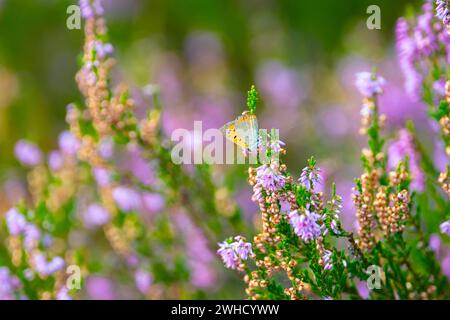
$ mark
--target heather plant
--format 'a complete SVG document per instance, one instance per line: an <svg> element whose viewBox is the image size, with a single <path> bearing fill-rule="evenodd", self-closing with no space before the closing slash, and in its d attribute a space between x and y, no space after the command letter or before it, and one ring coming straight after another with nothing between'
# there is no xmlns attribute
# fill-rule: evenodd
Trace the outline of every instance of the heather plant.
<svg viewBox="0 0 450 320"><path fill-rule="evenodd" d="M383 150L384 139L381 133L386 117L378 113L377 98L383 91L384 79L374 73L364 72L357 74L356 85L363 97L361 131L368 139L368 148L364 148L361 156L364 172L356 181L353 197L358 225L358 235L346 231L342 228L340 219L342 199L337 193L334 183L329 198L322 192L315 191L322 178L313 157L308 162L308 166L303 169L298 180L288 173L286 163L275 161L249 170L249 182L253 187L253 198L259 205L263 230L248 243L243 236L228 239L221 243L218 252L226 267L243 272L248 297L254 299L308 299L312 298L331 299L354 298L358 296L358 285L360 281L368 281L370 266L377 266L383 270L382 286L370 292L370 299L413 299L442 298L448 296L448 283L431 251L426 245L417 212L413 210L414 193L410 189L412 177L408 164L409 160L406 155L392 170L387 170L387 158ZM421 270L413 266L415 259L422 261Z"/></svg>

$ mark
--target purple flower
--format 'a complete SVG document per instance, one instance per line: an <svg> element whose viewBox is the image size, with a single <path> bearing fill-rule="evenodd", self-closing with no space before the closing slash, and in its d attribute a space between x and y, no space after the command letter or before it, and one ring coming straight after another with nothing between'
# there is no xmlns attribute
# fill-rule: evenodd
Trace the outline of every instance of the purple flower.
<svg viewBox="0 0 450 320"><path fill-rule="evenodd" d="M450 10L448 2L448 0L436 0L436 17L437 17L442 20L443 23L447 28L450 24Z"/></svg>
<svg viewBox="0 0 450 320"><path fill-rule="evenodd" d="M221 257L226 267L232 269L236 269L238 266L241 260L246 260L252 253L252 248L250 243L245 242L243 238L239 236L235 237L236 241L232 242L231 238L226 240L219 244L219 248L217 252Z"/></svg>
<svg viewBox="0 0 450 320"><path fill-rule="evenodd" d="M369 297L370 293L370 291L368 287L366 282L364 281L357 281L356 284L356 288L357 286L358 293L362 299L366 299Z"/></svg>
<svg viewBox="0 0 450 320"><path fill-rule="evenodd" d="M20 286L20 282L18 278L10 273L10 270L6 267L0 267L0 300L14 300L15 298L15 292Z"/></svg>
<svg viewBox="0 0 450 320"><path fill-rule="evenodd" d="M292 211L288 214L290 223L294 229L294 232L306 243L312 240L321 235L321 226L317 223L320 217L317 213L312 213L305 209L305 214L299 214L297 210Z"/></svg>
<svg viewBox="0 0 450 320"><path fill-rule="evenodd" d="M24 245L26 249L30 251L31 250L37 247L41 234L40 230L34 225L32 224L27 224L24 230Z"/></svg>
<svg viewBox="0 0 450 320"><path fill-rule="evenodd" d="M103 43L99 41L98 40L95 44L95 48L97 55L97 56L100 60L104 59L107 55L111 55L114 51L114 50L113 46L109 43Z"/></svg>
<svg viewBox="0 0 450 320"><path fill-rule="evenodd" d="M86 286L88 295L91 299L98 300L113 300L115 297L115 293L114 286L111 280L105 277L96 276L92 276L88 278Z"/></svg>
<svg viewBox="0 0 450 320"><path fill-rule="evenodd" d="M139 209L141 205L139 193L132 188L124 187L116 187L113 191L113 198L118 207L123 211L127 212Z"/></svg>
<svg viewBox="0 0 450 320"><path fill-rule="evenodd" d="M391 143L388 148L388 167L392 169L396 167L400 161L402 161L407 155L409 160L409 166L412 176L411 188L420 192L424 190L425 181L425 177L421 169L420 164L420 156L416 150L413 139L409 133L406 129L401 129L398 140Z"/></svg>
<svg viewBox="0 0 450 320"><path fill-rule="evenodd" d="M186 255L188 259L188 263L190 270L190 281L193 286L200 288L211 288L215 286L216 282L216 272L212 264L215 258L209 247L208 242L203 232L203 230L198 227L187 214L183 212L180 212L175 215L175 222L177 227L183 235L186 242Z"/></svg>
<svg viewBox="0 0 450 320"><path fill-rule="evenodd" d="M396 48L400 66L405 79L405 89L407 93L413 101L417 101L420 99L422 92L422 77L417 71L415 65L415 61L417 53L417 48L414 40L409 36L410 28L405 18L401 18L397 20L396 31Z"/></svg>
<svg viewBox="0 0 450 320"><path fill-rule="evenodd" d="M93 169L93 174L96 181L97 185L101 187L105 187L109 185L111 181L111 173L106 169L101 167L97 167Z"/></svg>
<svg viewBox="0 0 450 320"><path fill-rule="evenodd" d="M333 268L332 253L330 250L325 249L322 258L323 262L324 270L330 270Z"/></svg>
<svg viewBox="0 0 450 320"><path fill-rule="evenodd" d="M60 148L63 153L71 156L75 155L80 147L80 142L72 133L68 131L63 131L59 136L59 146Z"/></svg>
<svg viewBox="0 0 450 320"><path fill-rule="evenodd" d="M449 220L447 221L446 221L441 224L440 225L440 229L441 233L445 234L450 236L450 220Z"/></svg>
<svg viewBox="0 0 450 320"><path fill-rule="evenodd" d="M438 96L443 97L445 96L445 85L446 81L443 79L441 79L434 82L432 87L434 91Z"/></svg>
<svg viewBox="0 0 450 320"><path fill-rule="evenodd" d="M237 268L239 263L239 259L236 252L234 250L233 244L226 241L219 243L219 248L217 252L221 257L226 268L235 269Z"/></svg>
<svg viewBox="0 0 450 320"><path fill-rule="evenodd" d="M143 209L147 211L150 215L151 214L157 213L163 210L165 206L165 200L163 196L157 193L153 193L145 192L146 193L142 193L141 198Z"/></svg>
<svg viewBox="0 0 450 320"><path fill-rule="evenodd" d="M265 190L272 192L276 191L284 187L286 180L285 176L273 169L272 166L267 166L269 165L265 164L257 168L256 178L257 180L257 185L261 186Z"/></svg>
<svg viewBox="0 0 450 320"><path fill-rule="evenodd" d="M431 234L429 240L429 247L435 254L437 258L439 258L441 249L441 245L442 245L440 237L436 234Z"/></svg>
<svg viewBox="0 0 450 320"><path fill-rule="evenodd" d="M270 142L270 147L272 151L272 152L276 153L280 152L282 148L285 144L285 143L280 140L276 139Z"/></svg>
<svg viewBox="0 0 450 320"><path fill-rule="evenodd" d="M36 271L40 274L44 276L47 276L52 274L62 269L63 268L65 264L64 260L60 257L55 257L50 261L48 261L42 253L38 253L33 256Z"/></svg>
<svg viewBox="0 0 450 320"><path fill-rule="evenodd" d="M245 242L243 238L238 236L234 239L237 240L233 243L234 249L237 254L241 259L245 260L253 253L251 243Z"/></svg>
<svg viewBox="0 0 450 320"><path fill-rule="evenodd" d="M150 290L151 286L153 280L151 274L148 272L140 270L137 270L134 275L136 286L140 292L144 295L148 294Z"/></svg>
<svg viewBox="0 0 450 320"><path fill-rule="evenodd" d="M19 140L15 146L14 152L17 159L23 165L31 167L39 165L42 161L42 154L39 148L34 144L24 140Z"/></svg>
<svg viewBox="0 0 450 320"><path fill-rule="evenodd" d="M59 300L72 300L68 292L68 290L66 286L64 286L57 292L56 299Z"/></svg>
<svg viewBox="0 0 450 320"><path fill-rule="evenodd" d="M104 139L100 142L98 150L99 154L103 159L108 160L112 158L114 153L114 145L112 140L110 139Z"/></svg>
<svg viewBox="0 0 450 320"><path fill-rule="evenodd" d="M298 181L308 190L312 190L314 189L314 185L322 182L322 178L320 174L321 169L314 167L308 166L304 168L303 167L300 177Z"/></svg>
<svg viewBox="0 0 450 320"><path fill-rule="evenodd" d="M356 74L356 80L355 84L357 88L364 97L371 97L375 95L383 93L383 87L385 84L385 79L380 76L376 76L369 72L360 72Z"/></svg>
<svg viewBox="0 0 450 320"><path fill-rule="evenodd" d="M27 223L25 218L17 209L13 208L11 208L6 214L6 221L9 233L14 236L18 235L24 231Z"/></svg>
<svg viewBox="0 0 450 320"><path fill-rule="evenodd" d="M50 152L50 153L48 156L48 164L51 170L53 171L57 171L61 169L63 167L64 163L64 159L61 153L61 152L55 150L55 151Z"/></svg>
<svg viewBox="0 0 450 320"><path fill-rule="evenodd" d="M105 225L110 220L111 216L107 210L102 206L98 204L91 204L86 210L83 217L85 225L89 227L95 227Z"/></svg>
<svg viewBox="0 0 450 320"><path fill-rule="evenodd" d="M79 3L81 14L84 19L90 19L94 17L94 12L90 4L90 0L80 0Z"/></svg>
<svg viewBox="0 0 450 320"><path fill-rule="evenodd" d="M95 15L100 16L104 14L104 10L103 8L100 0L93 0L92 5L90 0L80 0L79 3L81 14L84 19L91 19L97 16Z"/></svg>

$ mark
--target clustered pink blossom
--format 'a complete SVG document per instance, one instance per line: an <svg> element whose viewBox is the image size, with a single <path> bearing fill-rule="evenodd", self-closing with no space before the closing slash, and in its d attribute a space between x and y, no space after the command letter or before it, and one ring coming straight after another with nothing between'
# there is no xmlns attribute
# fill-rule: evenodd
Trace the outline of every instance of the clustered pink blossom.
<svg viewBox="0 0 450 320"><path fill-rule="evenodd" d="M420 156L416 150L414 144L412 137L406 129L401 129L398 140L391 143L388 148L388 165L391 169L396 167L398 163L408 156L408 162L412 177L411 188L418 191L423 192L425 185L425 177L423 172L420 167Z"/></svg>
<svg viewBox="0 0 450 320"><path fill-rule="evenodd" d="M232 269L236 269L238 266L241 260L245 260L253 253L251 243L245 242L241 236L237 236L233 239L236 241L231 241L231 239L226 240L218 244L219 248L217 252L221 257L226 267Z"/></svg>
<svg viewBox="0 0 450 320"><path fill-rule="evenodd" d="M20 282L18 278L10 273L10 270L6 267L0 267L0 300L12 300L16 299L16 296L15 291L20 288Z"/></svg>
<svg viewBox="0 0 450 320"><path fill-rule="evenodd" d="M322 258L323 262L324 270L331 270L333 267L332 252L329 250L325 249Z"/></svg>
<svg viewBox="0 0 450 320"><path fill-rule="evenodd" d="M20 161L22 165L30 167L36 166L42 163L42 154L39 148L34 144L30 142L23 140L19 140L16 144L14 149L15 157Z"/></svg>
<svg viewBox="0 0 450 320"><path fill-rule="evenodd" d="M365 97L371 97L382 93L385 82L384 78L380 76L376 76L369 72L360 72L356 74L356 79L355 84L360 93Z"/></svg>
<svg viewBox="0 0 450 320"><path fill-rule="evenodd" d="M111 216L107 209L102 206L98 204L92 204L87 207L87 208L83 216L84 224L88 227L96 227L104 225L110 221L111 217Z"/></svg>
<svg viewBox="0 0 450 320"><path fill-rule="evenodd" d="M443 24L448 27L450 24L450 10L448 0L436 0L436 17L437 17L442 20Z"/></svg>
<svg viewBox="0 0 450 320"><path fill-rule="evenodd" d="M322 178L320 174L321 170L319 169L320 168L307 166L308 167L303 168L299 178L298 181L299 182L308 190L313 190L315 185L321 183L323 179Z"/></svg>
<svg viewBox="0 0 450 320"><path fill-rule="evenodd" d="M431 2L426 2L422 7L423 13L417 17L414 25L410 26L405 18L398 19L396 27L396 45L400 66L405 78L405 89L409 96L416 101L422 97L422 86L423 78L422 74L427 74L432 67L423 62L428 58L439 50L442 43L449 53L450 45L450 38L442 24L437 24L433 16L433 6ZM438 17L444 20L448 13L445 9L444 1L437 0ZM446 57L448 63L449 58L448 53ZM442 88L437 87L437 92Z"/></svg>
<svg viewBox="0 0 450 320"><path fill-rule="evenodd" d="M38 273L44 276L47 276L52 274L60 270L64 267L65 263L65 261L60 257L55 257L49 261L46 258L43 253L37 253L33 255L34 260L35 268Z"/></svg>
<svg viewBox="0 0 450 320"><path fill-rule="evenodd" d="M139 291L143 294L146 295L150 291L153 280L151 273L148 272L143 270L138 270L134 274L136 286Z"/></svg>
<svg viewBox="0 0 450 320"><path fill-rule="evenodd" d="M298 210L291 211L288 215L290 223L294 229L294 231L303 241L307 243L312 240L320 236L322 228L318 223L320 219L319 215L313 212L311 212L305 209L305 213L299 213Z"/></svg>
<svg viewBox="0 0 450 320"><path fill-rule="evenodd" d="M282 189L284 186L286 181L286 177L281 174L274 169L271 165L265 164L257 168L256 177L257 181L257 185L262 187L265 191L273 192Z"/></svg>
<svg viewBox="0 0 450 320"><path fill-rule="evenodd" d="M450 220L444 222L440 225L440 229L441 233L445 234L450 236Z"/></svg>
<svg viewBox="0 0 450 320"><path fill-rule="evenodd" d="M14 236L21 234L24 231L27 224L25 217L16 209L15 208L11 208L6 214L6 221L9 233Z"/></svg>

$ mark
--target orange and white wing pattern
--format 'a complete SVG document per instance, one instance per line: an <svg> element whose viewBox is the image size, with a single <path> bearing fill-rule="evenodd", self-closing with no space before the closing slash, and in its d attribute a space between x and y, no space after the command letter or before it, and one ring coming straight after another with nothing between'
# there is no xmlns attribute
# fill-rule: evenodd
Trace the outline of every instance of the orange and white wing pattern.
<svg viewBox="0 0 450 320"><path fill-rule="evenodd" d="M258 146L258 124L257 119L255 115L251 114L244 113L235 120L228 123L223 126L221 130L225 137L234 143L242 148L252 152L256 150Z"/></svg>

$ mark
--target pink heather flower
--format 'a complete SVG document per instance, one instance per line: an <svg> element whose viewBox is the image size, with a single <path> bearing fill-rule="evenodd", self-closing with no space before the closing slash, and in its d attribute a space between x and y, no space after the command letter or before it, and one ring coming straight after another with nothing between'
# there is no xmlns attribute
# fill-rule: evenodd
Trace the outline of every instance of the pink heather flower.
<svg viewBox="0 0 450 320"><path fill-rule="evenodd" d="M193 286L200 288L211 288L215 286L217 274L212 264L215 258L209 247L207 238L205 236L202 229L197 226L192 220L190 216L183 212L178 212L175 216L175 222L178 230L182 233L184 238L187 242L185 247L186 255L188 259L188 263L190 270L190 281Z"/></svg>
<svg viewBox="0 0 450 320"><path fill-rule="evenodd" d="M11 274L9 269L6 267L0 267L0 300L14 300L15 298L15 292L20 286L20 282L18 278Z"/></svg>
<svg viewBox="0 0 450 320"><path fill-rule="evenodd" d="M303 167L300 177L298 181L299 182L308 190L312 190L314 189L314 185L322 182L322 178L320 174L321 170L319 168L315 167L308 166L304 168Z"/></svg>
<svg viewBox="0 0 450 320"><path fill-rule="evenodd" d="M86 210L83 217L84 222L86 226L91 227L95 227L105 225L110 220L111 216L106 208L98 204L91 204Z"/></svg>
<svg viewBox="0 0 450 320"><path fill-rule="evenodd" d="M107 169L100 167L95 167L97 168L93 168L93 174L96 181L97 185L101 187L105 187L109 185L111 182L111 174Z"/></svg>
<svg viewBox="0 0 450 320"><path fill-rule="evenodd" d="M39 148L34 144L24 140L19 140L15 146L14 152L17 159L22 165L30 167L36 166L42 163L42 154Z"/></svg>
<svg viewBox="0 0 450 320"><path fill-rule="evenodd" d="M240 259L245 260L252 254L251 244L243 241L243 237L238 236L234 238L236 241L232 243L231 238L220 243L219 244L219 248L217 252L221 257L226 267L232 269L236 269L240 263Z"/></svg>
<svg viewBox="0 0 450 320"><path fill-rule="evenodd" d="M441 267L443 272L450 281L450 254L447 254L446 257L444 257L441 263Z"/></svg>
<svg viewBox="0 0 450 320"><path fill-rule="evenodd" d="M165 200L163 196L157 193L152 193L146 192L141 194L142 208L150 214L152 214L160 212L164 209L165 205Z"/></svg>
<svg viewBox="0 0 450 320"><path fill-rule="evenodd" d="M61 169L63 167L64 163L64 159L61 153L61 152L55 150L55 151L50 152L50 153L48 156L48 164L51 170L53 171L57 171Z"/></svg>
<svg viewBox="0 0 450 320"><path fill-rule="evenodd" d="M442 243L441 242L440 236L436 234L431 234L429 240L429 247L435 254L438 259L439 259L440 256Z"/></svg>
<svg viewBox="0 0 450 320"><path fill-rule="evenodd" d="M445 96L445 85L446 81L443 79L441 79L434 82L432 87L434 91L438 96L443 97Z"/></svg>
<svg viewBox="0 0 450 320"><path fill-rule="evenodd" d="M252 254L252 248L251 243L245 242L241 237L237 237L235 238L236 242L234 242L234 249L237 254L241 259L246 260L247 260L248 256Z"/></svg>
<svg viewBox="0 0 450 320"><path fill-rule="evenodd" d="M38 253L33 256L36 271L40 274L44 276L47 276L52 274L60 270L64 267L65 263L63 259L60 257L54 257L51 261L47 261L45 257L42 253Z"/></svg>
<svg viewBox="0 0 450 320"><path fill-rule="evenodd" d="M99 41L96 41L95 44L95 48L97 56L100 60L104 59L107 55L111 55L114 51L114 50L113 46L109 43L103 43Z"/></svg>
<svg viewBox="0 0 450 320"><path fill-rule="evenodd" d="M152 277L150 273L142 270L139 270L135 272L134 276L137 289L144 295L148 294L150 290L153 281Z"/></svg>
<svg viewBox="0 0 450 320"><path fill-rule="evenodd" d="M139 193L133 189L128 187L116 187L113 191L113 198L118 207L123 211L127 212L140 209L141 202Z"/></svg>
<svg viewBox="0 0 450 320"><path fill-rule="evenodd" d="M59 136L59 146L60 148L63 153L71 156L75 155L80 147L80 142L72 133L68 131L63 131Z"/></svg>
<svg viewBox="0 0 450 320"><path fill-rule="evenodd" d="M412 177L411 188L417 191L421 192L424 190L425 182L425 177L421 169L420 164L420 156L416 150L414 144L413 139L409 133L406 129L401 129L398 140L391 143L388 147L388 167L391 169L395 168L401 160L403 160L405 156L408 156L409 162L409 167L411 171Z"/></svg>
<svg viewBox="0 0 450 320"><path fill-rule="evenodd" d="M90 4L90 0L80 0L79 3L81 14L81 16L85 19L90 19L94 17L94 12Z"/></svg>
<svg viewBox="0 0 450 320"><path fill-rule="evenodd" d="M286 180L285 176L280 173L275 171L271 166L265 164L257 168L256 178L257 182L257 185L261 186L265 190L272 192L276 191L284 187Z"/></svg>
<svg viewBox="0 0 450 320"><path fill-rule="evenodd" d="M80 0L79 3L81 14L81 16L85 19L91 19L97 16L95 15L100 16L104 14L104 10L103 8L100 0L92 0L94 1L86 0Z"/></svg>
<svg viewBox="0 0 450 320"><path fill-rule="evenodd" d="M276 153L280 152L282 148L285 144L285 143L280 140L276 140L272 141L271 139L270 147L272 151L272 152Z"/></svg>
<svg viewBox="0 0 450 320"><path fill-rule="evenodd" d="M56 299L59 300L72 300L72 299L69 294L68 290L66 286L64 286L57 292L56 297Z"/></svg>
<svg viewBox="0 0 450 320"><path fill-rule="evenodd" d="M109 279L105 277L97 276L90 276L87 280L86 287L88 296L92 299L97 300L111 300L115 299L115 292L113 282Z"/></svg>
<svg viewBox="0 0 450 320"><path fill-rule="evenodd" d="M303 241L307 243L312 240L321 235L321 226L317 223L320 218L318 214L310 212L305 209L305 214L299 214L297 210L292 211L288 214L290 223L294 229L294 231Z"/></svg>
<svg viewBox="0 0 450 320"><path fill-rule="evenodd" d="M437 17L442 20L443 23L447 28L450 24L450 9L449 5L448 0L436 0L436 17Z"/></svg>
<svg viewBox="0 0 450 320"><path fill-rule="evenodd" d="M114 145L112 140L110 139L104 139L100 142L98 150L99 154L102 158L106 160L110 160L113 156L114 152Z"/></svg>
<svg viewBox="0 0 450 320"><path fill-rule="evenodd" d="M370 290L369 290L366 282L364 281L357 281L356 285L358 292L358 293L362 299L366 299L368 298L370 294Z"/></svg>
<svg viewBox="0 0 450 320"><path fill-rule="evenodd" d="M385 79L380 76L376 76L374 77L372 73L368 72L360 72L356 74L356 80L355 84L357 88L364 97L371 97L377 94L381 94L383 91L383 87L385 84Z"/></svg>
<svg viewBox="0 0 450 320"><path fill-rule="evenodd" d="M444 222L440 225L440 229L441 233L445 234L450 236L450 220Z"/></svg>
<svg viewBox="0 0 450 320"><path fill-rule="evenodd" d="M397 20L396 31L396 48L400 66L404 76L405 82L405 91L413 101L418 101L422 94L422 77L417 71L415 65L415 60L418 54L418 50L414 40L409 34L410 32L410 28L405 18L401 18Z"/></svg>
<svg viewBox="0 0 450 320"><path fill-rule="evenodd" d="M35 248L37 247L41 234L40 230L34 225L32 224L27 224L24 230L24 245L26 249L30 251Z"/></svg>
<svg viewBox="0 0 450 320"><path fill-rule="evenodd" d="M15 208L11 208L6 214L6 221L9 233L14 236L17 235L21 234L25 229L27 223L25 217Z"/></svg>
<svg viewBox="0 0 450 320"><path fill-rule="evenodd" d="M324 268L324 270L330 270L333 268L332 253L330 250L325 249L322 257Z"/></svg>

